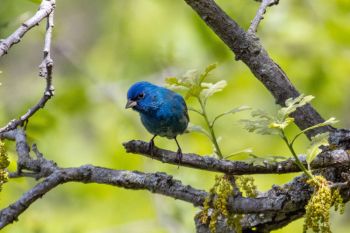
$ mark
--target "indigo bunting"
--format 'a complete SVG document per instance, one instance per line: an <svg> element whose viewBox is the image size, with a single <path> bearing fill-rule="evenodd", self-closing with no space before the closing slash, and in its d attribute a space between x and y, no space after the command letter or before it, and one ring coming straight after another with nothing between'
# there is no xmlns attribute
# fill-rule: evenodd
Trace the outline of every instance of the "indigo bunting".
<svg viewBox="0 0 350 233"><path fill-rule="evenodd" d="M144 126L150 133L154 135L149 142L149 150L152 156L154 145L154 137L159 136L166 137L170 139L174 139L178 147L177 154L177 158L180 164L182 157L182 150L176 138L178 135L184 133L188 125L189 118L186 104L182 96L168 89L143 81L134 84L130 87L127 93L127 103L125 108L131 108L140 114L141 121Z"/></svg>

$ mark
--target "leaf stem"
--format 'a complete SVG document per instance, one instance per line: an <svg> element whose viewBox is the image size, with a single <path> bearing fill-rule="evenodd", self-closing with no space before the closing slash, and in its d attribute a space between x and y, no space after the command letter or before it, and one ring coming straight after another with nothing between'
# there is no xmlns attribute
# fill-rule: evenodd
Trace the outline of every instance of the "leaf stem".
<svg viewBox="0 0 350 233"><path fill-rule="evenodd" d="M211 138L211 140L214 145L216 154L217 154L220 159L224 158L222 154L214 131L213 124L209 121L208 116L205 109L205 104L199 96L197 98L200 104L201 108L202 112L201 110L202 115L204 118L209 130Z"/></svg>
<svg viewBox="0 0 350 233"><path fill-rule="evenodd" d="M292 154L295 160L295 162L297 165L304 173L306 175L311 179L313 179L313 175L312 174L303 164L298 157L293 147L293 142L295 141L292 141L292 143L289 143L289 141L285 134L284 133L282 129L281 132L281 136L283 140L286 144L288 148Z"/></svg>

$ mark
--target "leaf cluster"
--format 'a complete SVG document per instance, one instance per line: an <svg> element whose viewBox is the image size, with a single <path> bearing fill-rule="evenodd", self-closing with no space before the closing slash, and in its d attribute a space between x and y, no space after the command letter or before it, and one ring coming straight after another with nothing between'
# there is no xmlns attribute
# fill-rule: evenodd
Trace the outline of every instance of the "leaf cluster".
<svg viewBox="0 0 350 233"><path fill-rule="evenodd" d="M207 102L209 98L216 93L222 91L226 87L227 83L224 79L216 82L207 82L207 79L210 74L217 66L216 64L211 64L206 67L204 71L200 73L196 70L190 70L180 77L167 77L166 82L170 88L177 90L181 90L185 92L185 98L187 99L191 97L196 98L200 106L200 109L192 108L188 109L197 113L203 117L206 123L206 129L199 125L190 124L186 131L191 132L198 132L203 134L210 139L213 145L214 150L214 154L220 158L224 157L221 151L219 144L219 138L215 136L214 126L217 121L224 116L237 113L251 108L244 106L237 107L223 113L219 114L215 116L211 119L208 115L206 109ZM232 153L227 156L231 156L235 153ZM239 152L245 152L244 150Z"/></svg>
<svg viewBox="0 0 350 233"><path fill-rule="evenodd" d="M291 139L287 138L285 131L287 127L291 125L294 122L294 118L290 115L298 108L310 103L314 97L310 95L306 96L302 94L294 99L293 98L287 99L285 103L285 107L279 107L275 115L270 114L262 110L255 110L251 112L252 119L247 119L241 120L245 128L250 132L254 132L258 134L267 135L277 135L285 142L292 154L296 160L297 165L310 177L310 174L302 164L299 159L293 147L294 143L301 135L310 130L320 127L337 123L338 121L333 117L321 123L312 126L302 130L298 133ZM323 133L315 136L311 138L310 144L306 151L306 159L308 166L312 161L321 151L320 146L328 146L328 141L329 133Z"/></svg>

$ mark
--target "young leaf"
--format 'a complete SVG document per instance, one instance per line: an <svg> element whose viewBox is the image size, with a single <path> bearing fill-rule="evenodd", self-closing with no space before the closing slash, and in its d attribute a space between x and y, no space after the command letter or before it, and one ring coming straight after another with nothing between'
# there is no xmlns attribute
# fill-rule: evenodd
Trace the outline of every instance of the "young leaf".
<svg viewBox="0 0 350 233"><path fill-rule="evenodd" d="M291 142L292 145L299 136L308 131L319 127L330 125L334 124L338 122L339 121L335 119L337 118L332 117L327 120L321 123L314 125L303 130L296 135Z"/></svg>
<svg viewBox="0 0 350 233"><path fill-rule="evenodd" d="M197 97L198 97L202 89L200 85L197 85L196 81L198 74L199 73L195 70L188 70L181 78L173 77L169 77L165 79L166 83L171 86L169 87L172 89L181 89L186 91L185 96L186 100L187 99L192 96Z"/></svg>
<svg viewBox="0 0 350 233"><path fill-rule="evenodd" d="M273 117L264 111L257 109L259 110L252 111L251 116L256 119L250 120L251 119L242 120L240 121L244 124L244 128L248 130L250 132L255 132L259 134L266 135L268 135L279 134L279 130L276 128L270 127L270 124L274 122L275 120Z"/></svg>
<svg viewBox="0 0 350 233"><path fill-rule="evenodd" d="M201 95L202 95L204 99L206 99L216 93L221 91L226 87L227 83L225 80L220 80L214 84L210 83L201 83L202 90Z"/></svg>
<svg viewBox="0 0 350 233"><path fill-rule="evenodd" d="M270 121L264 119L260 120L250 120L246 119L240 121L244 124L244 128L250 132L254 132L258 134L267 135L278 135L280 134L280 130L276 128L273 128L269 127L270 123Z"/></svg>
<svg viewBox="0 0 350 233"><path fill-rule="evenodd" d="M223 113L216 116L213 121L211 125L213 126L211 127L213 127L216 121L220 118L226 115L233 114L243 111L252 109L248 106L240 106L235 108L234 108L229 111Z"/></svg>
<svg viewBox="0 0 350 233"><path fill-rule="evenodd" d="M319 147L329 145L328 141L329 133L330 132L326 132L326 133L317 134L317 135L311 138L311 142L309 147L307 150L306 159L308 164L310 164L315 157L322 151Z"/></svg>
<svg viewBox="0 0 350 233"><path fill-rule="evenodd" d="M277 128L283 130L289 125L293 122L294 122L294 118L288 117L284 120L284 121L280 123L281 122L273 122L269 124L269 127L272 128Z"/></svg>
<svg viewBox="0 0 350 233"><path fill-rule="evenodd" d="M274 117L269 114L266 112L262 110L258 109L253 111L252 110L251 116L252 114L252 117L265 119L271 121L271 122L274 121Z"/></svg>
<svg viewBox="0 0 350 233"><path fill-rule="evenodd" d="M309 96L305 96L302 94L297 97L293 99L291 98L287 99L285 103L286 107L281 108L278 112L278 118L279 120L283 120L289 116L292 113L299 107L301 107L309 103L313 98L314 100L314 96L308 95Z"/></svg>
<svg viewBox="0 0 350 233"><path fill-rule="evenodd" d="M198 79L198 85L200 85L205 79L209 74L209 73L217 67L217 64L215 63L208 65L203 73L201 74L200 75Z"/></svg>

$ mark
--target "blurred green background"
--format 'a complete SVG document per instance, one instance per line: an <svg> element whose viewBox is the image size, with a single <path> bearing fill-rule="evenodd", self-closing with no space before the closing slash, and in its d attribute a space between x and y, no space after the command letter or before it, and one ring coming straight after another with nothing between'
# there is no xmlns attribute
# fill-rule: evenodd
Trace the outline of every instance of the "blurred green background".
<svg viewBox="0 0 350 233"><path fill-rule="evenodd" d="M65 167L91 164L117 169L137 170L147 172L163 171L197 188L208 190L213 183L214 174L165 164L136 155L126 154L121 143L133 139L149 140L151 136L142 126L136 113L124 109L127 88L136 81L147 80L164 86L164 77L179 75L190 69L202 69L210 63L218 62L219 66L210 78L214 81L224 79L229 83L224 91L212 97L209 103L209 113L214 115L240 105L247 105L273 112L276 108L273 99L266 89L257 81L243 63L234 61L234 55L183 1L165 0L106 0L102 1L86 0L58 0L56 10L53 46L55 97L49 101L46 107L30 119L27 132L30 143L36 143L46 157ZM258 33L268 52L286 72L300 92L317 96L313 103L325 119L334 116L341 121L336 127L350 127L350 91L350 2L346 0L289 0L269 9ZM2 232L21 233L62 233L105 233L120 232L137 233L141 232L156 233L194 232L193 217L198 210L189 204L144 191L134 191L101 185L69 183L55 189L36 202L20 217L18 222L5 228ZM0 83L0 126L5 125L9 120L22 114L39 99L46 83L37 75L42 56L44 23L27 34L20 44L14 46L7 55L0 60ZM216 133L222 137L221 144L225 154L251 146L257 155L290 155L278 138L247 133L239 123L239 119L248 117L249 113L240 113L234 116L228 116L217 123ZM28 0L0 0L0 38L6 37L37 10L38 4ZM254 15L258 5L255 1L229 0L217 0L219 4L246 29ZM4 208L18 198L35 184L34 180L22 178L9 180L0 195L0 208ZM212 148L206 137L192 132L178 138L184 152L192 152L205 155L211 153ZM297 174L255 176L260 191L268 190L273 184L283 184ZM344 215L332 214L332 229L338 233L348 232L350 212L349 208ZM302 232L302 219L276 232ZM175 142L157 137L156 143L159 147L176 150ZM11 157L11 169L15 169L15 151L13 143L7 143ZM308 141L302 139L297 146L297 150L302 153ZM195 114L190 113L191 122L198 124L204 123ZM292 127L288 133L294 134L298 128ZM191 106L196 103L190 99L187 104Z"/></svg>

